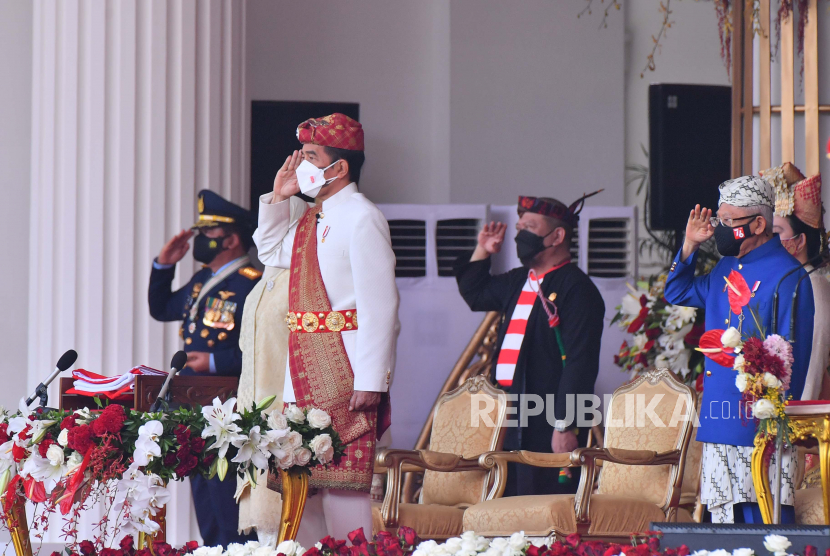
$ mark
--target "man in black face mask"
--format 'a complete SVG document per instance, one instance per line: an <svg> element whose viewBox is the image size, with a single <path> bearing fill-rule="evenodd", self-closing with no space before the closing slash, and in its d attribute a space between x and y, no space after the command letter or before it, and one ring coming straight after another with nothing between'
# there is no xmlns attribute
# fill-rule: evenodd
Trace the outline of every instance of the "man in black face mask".
<svg viewBox="0 0 830 556"><path fill-rule="evenodd" d="M239 345L239 332L245 298L259 280L261 273L251 266L248 251L252 245L252 237L255 221L251 213L206 189L198 194L199 219L192 229L182 231L165 244L152 267L148 297L151 317L160 321L184 321L180 330L188 365L179 374L205 376L240 376L243 357ZM256 539L252 536L237 534L238 510L233 497L237 482L197 477L191 480L197 519L206 547ZM180 290L171 291L176 265L188 252L190 238L194 238L193 258L204 265Z"/></svg>
<svg viewBox="0 0 830 556"><path fill-rule="evenodd" d="M576 431L574 422L566 420L567 399L572 396L571 407L575 407L575 395L592 394L599 367L599 353L605 310L603 299L590 278L570 261L571 241L585 197L568 206L552 198L519 197L516 244L518 255L524 266L496 276L490 275L490 257L500 251L507 227L501 223L490 223L480 232L475 253L460 258L456 265L456 275L461 295L473 311L500 311L504 316L498 338L499 352L495 357L492 375L501 387L520 396L518 422L526 422L526 426L507 428L504 449L509 450L529 450L539 452L569 452L586 443L588 426ZM575 493L578 481L576 476L560 483L557 470L510 464L506 495ZM540 414L527 410L535 404L523 405L521 395L538 395L545 404L547 395L553 394L554 408L544 407Z"/></svg>
<svg viewBox="0 0 830 556"><path fill-rule="evenodd" d="M690 212L682 249L670 267L665 288L665 297L668 303L705 309L706 332L713 332L730 348L736 336L763 338L767 334L776 334L793 343L793 361L788 393L796 399L801 399L811 355L815 307L810 280L799 281L807 275L796 259L790 255L772 230L775 192L767 180L754 176L744 176L721 183L717 215L698 205ZM701 501L706 504L715 523L760 523L762 518L753 487L750 465L758 423L736 382L740 374L733 367L733 360L709 357L705 362L703 390L696 440L703 443ZM794 449L786 448L782 460L782 523L794 523L794 490L796 466ZM694 276L699 245L713 237L723 257L707 275ZM772 326L776 287L779 293L776 328ZM732 327L735 331L725 334Z"/></svg>

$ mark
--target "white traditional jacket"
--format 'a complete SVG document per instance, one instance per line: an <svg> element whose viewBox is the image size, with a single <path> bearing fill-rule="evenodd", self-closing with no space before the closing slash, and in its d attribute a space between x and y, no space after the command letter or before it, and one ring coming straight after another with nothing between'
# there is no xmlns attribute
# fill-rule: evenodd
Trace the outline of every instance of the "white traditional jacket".
<svg viewBox="0 0 830 556"><path fill-rule="evenodd" d="M360 391L387 392L394 370L399 323L398 316L399 297L395 280L395 260L387 221L378 208L359 192L354 182L323 202L317 226L317 254L321 274L332 309L336 311L356 310L358 315L358 330L341 331L346 351L354 374L354 389ZM272 205L273 192L260 197L259 226L254 235L260 261L267 266L289 268L297 223L309 205L296 196ZM296 401L289 371L287 367L283 398L285 402Z"/></svg>

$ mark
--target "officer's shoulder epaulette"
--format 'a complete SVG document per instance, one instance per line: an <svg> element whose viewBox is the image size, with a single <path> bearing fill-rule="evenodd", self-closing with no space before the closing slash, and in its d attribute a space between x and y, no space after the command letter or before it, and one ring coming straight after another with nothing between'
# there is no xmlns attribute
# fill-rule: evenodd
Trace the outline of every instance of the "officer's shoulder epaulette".
<svg viewBox="0 0 830 556"><path fill-rule="evenodd" d="M239 274L249 279L254 280L258 279L262 276L262 272L252 267L245 267L239 270Z"/></svg>

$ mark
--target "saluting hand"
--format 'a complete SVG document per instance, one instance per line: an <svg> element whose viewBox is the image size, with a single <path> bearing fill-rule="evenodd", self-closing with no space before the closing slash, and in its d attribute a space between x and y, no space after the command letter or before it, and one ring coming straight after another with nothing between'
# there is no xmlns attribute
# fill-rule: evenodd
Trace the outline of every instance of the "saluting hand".
<svg viewBox="0 0 830 556"><path fill-rule="evenodd" d="M507 225L500 222L491 222L483 227L478 236L478 243L471 261L481 260L499 252L502 246L504 239Z"/></svg>
<svg viewBox="0 0 830 556"><path fill-rule="evenodd" d="M699 248L700 244L713 237L715 229L712 225L710 221L712 214L712 210L707 208L702 208L698 204L690 213L686 228L686 232L682 254L682 260L684 261Z"/></svg>
<svg viewBox="0 0 830 556"><path fill-rule="evenodd" d="M299 184L296 174L296 170L303 160L303 156L301 151L294 151L293 154L286 158L284 163L277 173L274 182L274 198L273 202L279 202L288 198L300 192Z"/></svg>
<svg viewBox="0 0 830 556"><path fill-rule="evenodd" d="M194 232L190 230L183 230L166 243L162 249L157 259L159 264L175 264L182 259L189 249L189 240L193 237Z"/></svg>

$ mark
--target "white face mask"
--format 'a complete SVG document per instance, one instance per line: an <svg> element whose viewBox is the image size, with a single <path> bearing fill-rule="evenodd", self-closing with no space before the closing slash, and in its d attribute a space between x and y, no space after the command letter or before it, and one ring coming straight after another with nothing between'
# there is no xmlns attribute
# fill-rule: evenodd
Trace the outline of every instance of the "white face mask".
<svg viewBox="0 0 830 556"><path fill-rule="evenodd" d="M337 177L326 180L324 176L325 171L332 167L337 161L324 168L319 168L304 159L295 171L296 173L300 189L303 194L313 198L319 193L323 186L335 180Z"/></svg>

